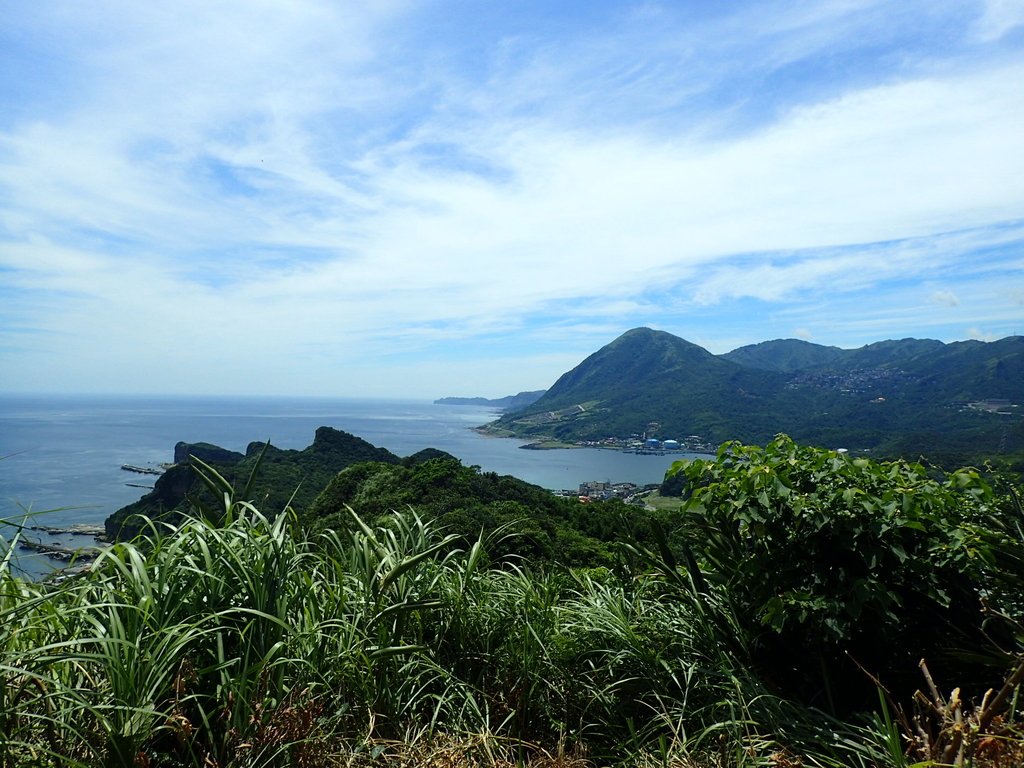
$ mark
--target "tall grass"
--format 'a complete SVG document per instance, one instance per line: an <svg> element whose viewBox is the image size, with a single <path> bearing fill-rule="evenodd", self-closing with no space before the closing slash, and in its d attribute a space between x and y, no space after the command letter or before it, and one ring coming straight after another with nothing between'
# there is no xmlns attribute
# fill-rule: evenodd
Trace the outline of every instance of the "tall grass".
<svg viewBox="0 0 1024 768"><path fill-rule="evenodd" d="M454 537L407 511L372 529L353 513L352 532L307 539L289 511L270 517L225 491L223 509L205 511L173 526L148 523L138 540L109 547L82 575L55 583L31 583L10 574L8 562L0 563L0 766L287 766L414 764L442 754L449 764L749 766L760 765L899 765L896 757L864 745L893 734L845 725L772 696L746 658L745 642L728 601L694 573L651 552L635 551L640 567L622 577L605 571L535 573L517 564L490 562L487 539L458 550Z"/></svg>

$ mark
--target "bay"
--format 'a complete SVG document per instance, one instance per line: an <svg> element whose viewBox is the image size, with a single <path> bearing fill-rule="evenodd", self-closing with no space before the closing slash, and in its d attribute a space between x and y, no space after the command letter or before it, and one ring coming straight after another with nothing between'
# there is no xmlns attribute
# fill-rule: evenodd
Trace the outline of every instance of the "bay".
<svg viewBox="0 0 1024 768"><path fill-rule="evenodd" d="M685 455L640 455L597 449L522 450L523 441L483 436L471 428L495 419L499 412L483 407L434 405L431 401L318 398L43 396L5 395L0 396L0 520L64 527L74 524L100 525L110 513L142 496L147 490L128 484L151 485L155 477L124 472L120 465L156 466L172 460L175 442L208 442L243 453L250 442L269 442L280 448L302 449L312 442L316 428L323 425L346 431L402 456L433 446L483 470L509 474L550 489L573 489L583 482L593 480L629 481L640 484L660 482L671 463ZM57 566L46 557L18 551L18 567L36 575ZM73 546L88 543L87 539L32 532L32 538ZM0 535L9 540L14 529L3 526Z"/></svg>

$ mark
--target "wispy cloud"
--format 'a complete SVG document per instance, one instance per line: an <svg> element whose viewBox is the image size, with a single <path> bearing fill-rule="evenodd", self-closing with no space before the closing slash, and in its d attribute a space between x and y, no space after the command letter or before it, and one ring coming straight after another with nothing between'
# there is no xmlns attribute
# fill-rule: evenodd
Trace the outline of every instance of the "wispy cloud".
<svg viewBox="0 0 1024 768"><path fill-rule="evenodd" d="M978 37L983 41L997 40L1011 31L1024 25L1024 5L1018 0L986 0L983 14L976 22L974 30Z"/></svg>
<svg viewBox="0 0 1024 768"><path fill-rule="evenodd" d="M0 34L0 64L28 79L0 83L0 362L10 389L54 388L432 394L470 376L484 394L548 385L562 368L634 324L657 325L712 347L763 340L766 331L843 345L914 333L961 339L972 326L1000 336L1013 331L1024 274L1024 153L1023 69L1014 31L1021 21L1012 4L846 2L804 7L782 2L706 7L699 4L579 5L570 12L536 5L264 2L178 5L172 10L120 2L13 8Z"/></svg>

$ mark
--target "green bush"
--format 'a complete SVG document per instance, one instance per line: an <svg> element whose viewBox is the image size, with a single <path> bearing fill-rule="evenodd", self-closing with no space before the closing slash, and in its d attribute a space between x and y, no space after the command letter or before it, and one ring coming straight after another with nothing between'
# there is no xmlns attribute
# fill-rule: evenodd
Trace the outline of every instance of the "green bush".
<svg viewBox="0 0 1024 768"><path fill-rule="evenodd" d="M998 496L977 471L968 468L937 477L921 465L902 461L878 462L821 449L799 446L781 435L764 447L726 443L714 460L685 460L674 464L669 474L684 476L686 489L677 536L697 553L708 578L723 587L755 642L757 664L778 689L824 706L829 701L843 709L864 702L853 693L858 687L869 697L874 695L869 678L854 667L858 664L894 685L915 669L922 655L953 677L991 683L983 668L968 665L967 652L976 657L985 650L983 599L1003 603L997 607L1016 612L1013 584L1019 584L1022 542L1008 521L1018 514L1007 496ZM991 675L998 679L1005 667L1001 663Z"/></svg>

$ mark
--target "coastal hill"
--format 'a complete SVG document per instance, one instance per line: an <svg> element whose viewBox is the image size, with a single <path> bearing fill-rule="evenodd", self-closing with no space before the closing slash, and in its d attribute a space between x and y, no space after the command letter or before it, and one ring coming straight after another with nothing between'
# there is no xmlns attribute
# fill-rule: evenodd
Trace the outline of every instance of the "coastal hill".
<svg viewBox="0 0 1024 768"><path fill-rule="evenodd" d="M237 487L244 485L259 462L259 467L252 489L252 499L267 513L275 512L290 504L297 509L303 509L310 504L337 473L351 465L369 461L391 464L414 463L449 454L431 448L403 459L356 436L327 426L316 429L313 443L302 450L285 450L260 442L251 442L244 455L206 443L179 443L175 446L174 463L155 483L153 490L137 501L114 512L105 522L105 534L110 540L130 538L138 532L135 516L140 514L171 522L194 501L214 502L198 478L190 460L193 456L210 465Z"/></svg>
<svg viewBox="0 0 1024 768"><path fill-rule="evenodd" d="M939 461L973 461L981 457L1024 451L1024 337L1014 336L992 342L971 341L951 343L915 339L887 340L848 351L793 339L764 342L717 356L701 347L666 332L637 327L622 335L561 376L539 400L518 412L505 414L486 428L490 432L532 439L548 438L563 441L596 440L640 434L675 439L696 435L713 445L731 439L761 444L782 431L802 442L916 458L922 454Z"/></svg>

